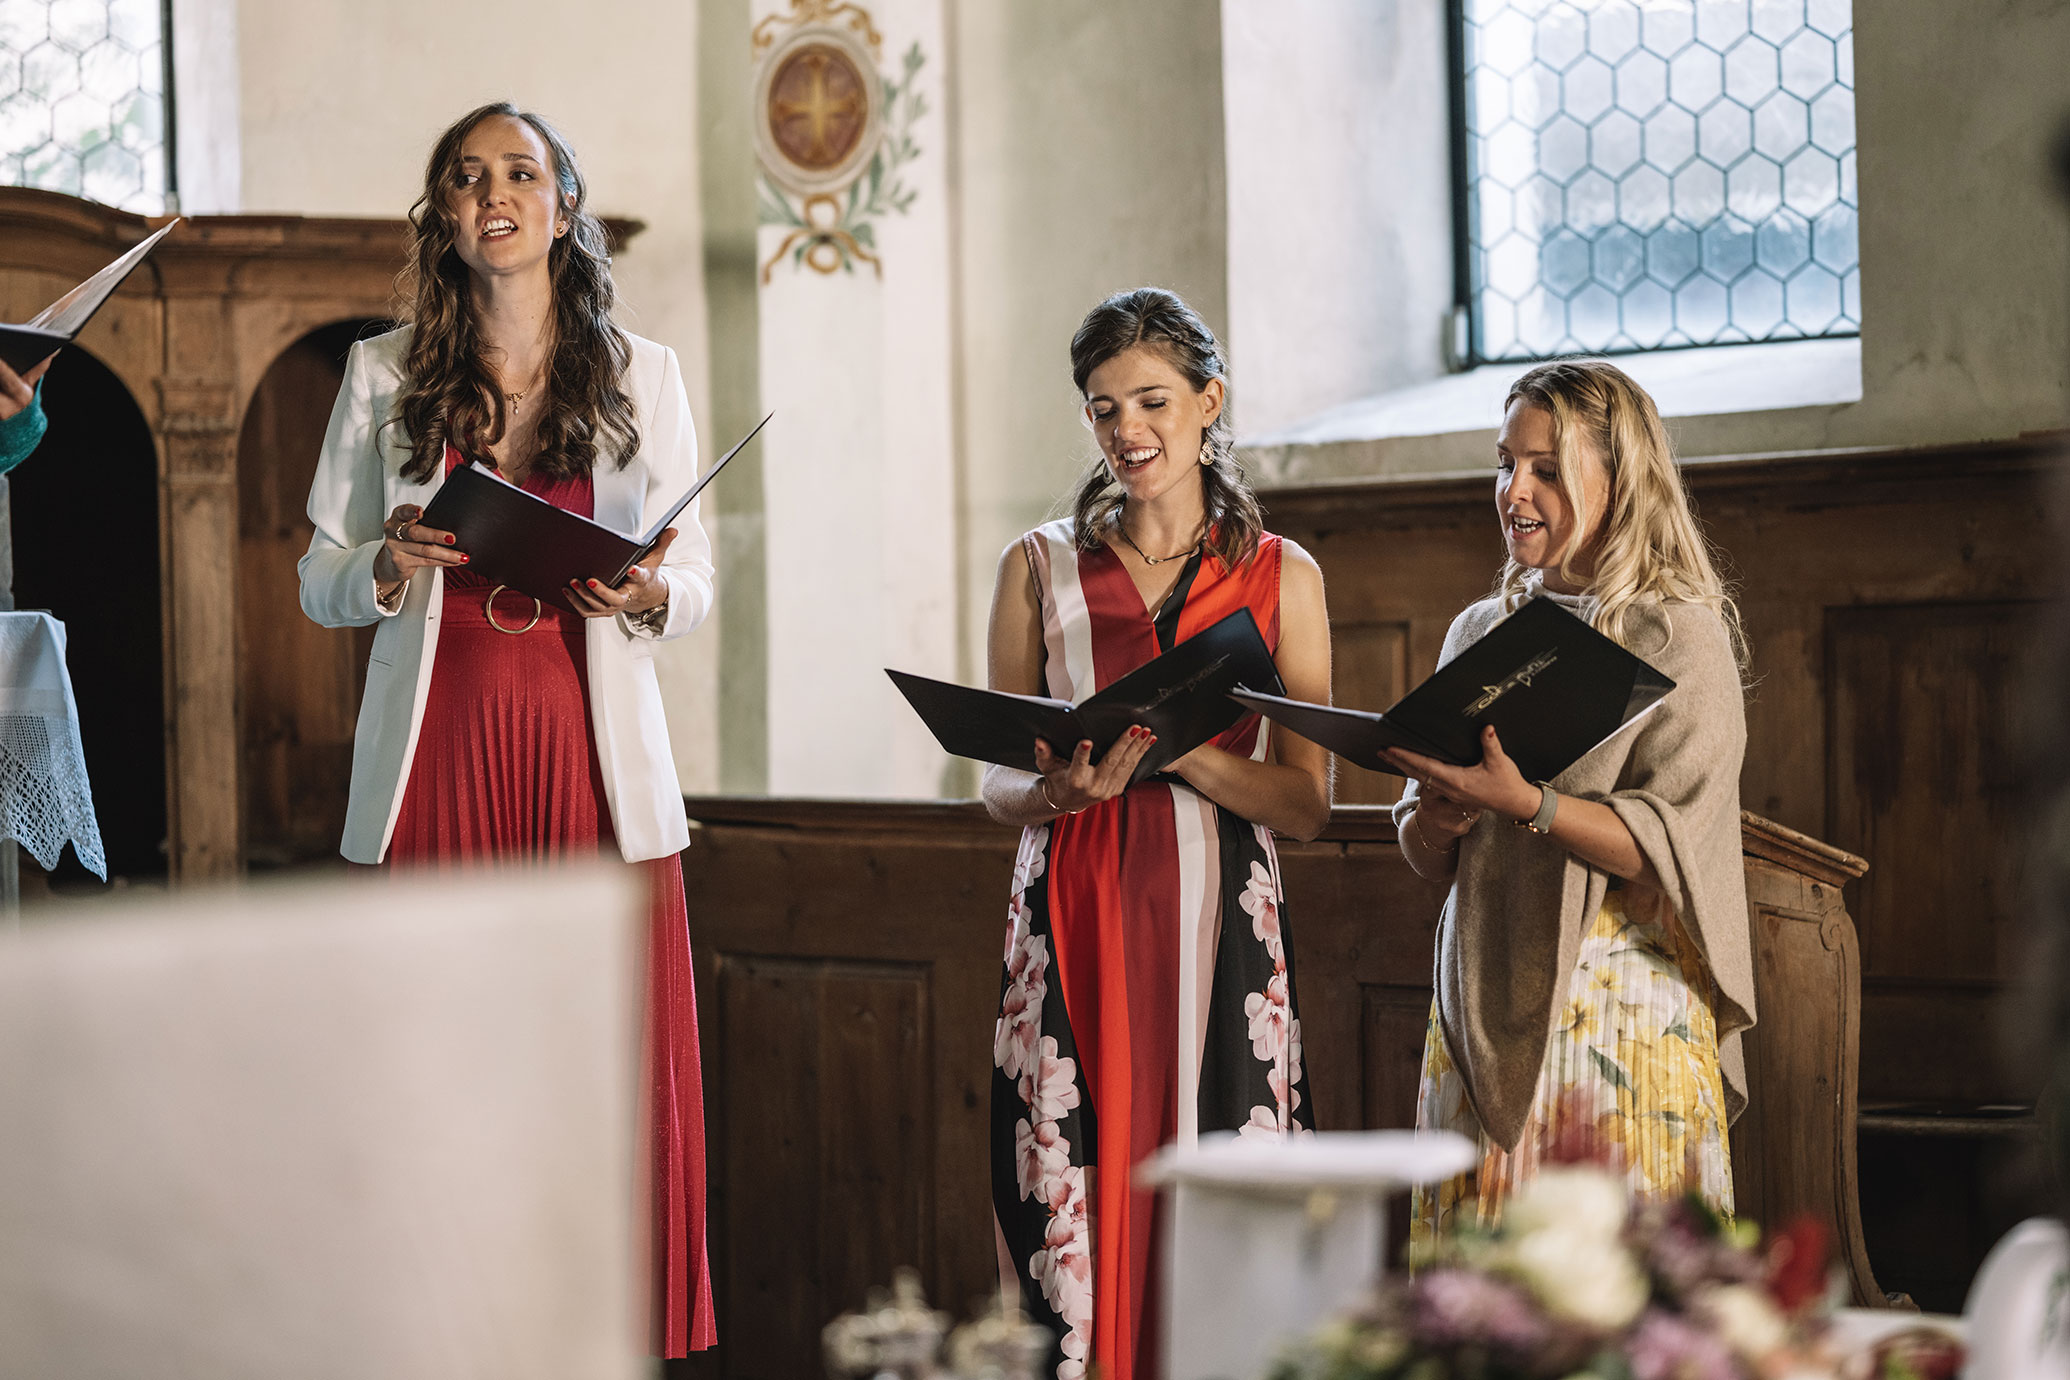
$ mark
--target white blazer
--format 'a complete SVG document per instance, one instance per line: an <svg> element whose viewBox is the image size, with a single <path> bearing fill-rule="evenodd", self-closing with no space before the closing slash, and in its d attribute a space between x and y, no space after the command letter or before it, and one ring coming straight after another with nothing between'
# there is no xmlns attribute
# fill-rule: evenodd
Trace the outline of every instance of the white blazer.
<svg viewBox="0 0 2070 1380"><path fill-rule="evenodd" d="M400 425L386 426L402 391L409 327L352 346L306 509L316 531L299 566L302 605L310 618L326 627L378 625L357 724L342 854L356 863L378 863L387 852L413 759L433 669L443 598L443 572L422 569L412 578L397 613L379 607L373 570L387 516L401 503L426 505L444 480L443 469L423 485L409 482L398 473L411 451ZM678 532L662 571L669 587L667 622L657 635L637 631L622 617L587 620L586 644L592 723L612 827L628 862L668 856L688 846L688 829L652 660L655 644L687 633L703 621L714 604L711 547L693 504L673 523ZM623 469L612 455L600 454L593 473L595 520L623 532L642 532L691 486L698 472L697 443L678 361L672 350L633 335L627 386L637 409L641 449Z"/></svg>

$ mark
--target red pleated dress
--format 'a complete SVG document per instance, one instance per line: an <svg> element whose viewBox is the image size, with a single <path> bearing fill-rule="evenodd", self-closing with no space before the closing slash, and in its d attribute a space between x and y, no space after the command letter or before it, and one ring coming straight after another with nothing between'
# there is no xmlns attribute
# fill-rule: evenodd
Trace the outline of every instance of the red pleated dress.
<svg viewBox="0 0 2070 1380"><path fill-rule="evenodd" d="M591 720L583 617L567 606L535 609L533 598L506 590L495 595L494 622L492 626L488 604L494 584L462 568L446 571L441 625L422 725L387 858L391 868L445 868L492 861L577 859L616 850ZM705 1153L698 1032L684 885L678 857L641 862L651 894L645 1065L650 1071L652 1303L651 1344L659 1355L676 1358L714 1345L715 1329L705 1233ZM561 480L534 475L522 485L528 492L585 517L594 515L591 477ZM449 472L461 458L449 448L445 461Z"/></svg>

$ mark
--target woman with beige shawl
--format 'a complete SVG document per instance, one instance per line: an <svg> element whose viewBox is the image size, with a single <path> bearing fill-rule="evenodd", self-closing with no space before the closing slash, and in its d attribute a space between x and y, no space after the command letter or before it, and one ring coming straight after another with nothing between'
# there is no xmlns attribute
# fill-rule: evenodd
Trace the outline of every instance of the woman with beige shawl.
<svg viewBox="0 0 2070 1380"><path fill-rule="evenodd" d="M1466 1133L1483 1148L1478 1170L1416 1196L1412 1240L1476 1221L1492 1225L1509 1196L1544 1164L1586 1159L1618 1167L1644 1197L1698 1195L1720 1214L1734 1209L1726 1125L1745 1102L1740 1034L1755 1020L1750 941L1740 854L1738 783L1745 742L1739 621L1694 518L1653 400L1618 368L1582 359L1533 368L1510 389L1498 442L1495 500L1508 555L1495 591L1453 622L1441 658L1448 661L1528 598L1552 597L1671 677L1677 686L1645 719L1605 742L1548 784L1525 781L1488 728L1480 765L1461 769L1402 751L1391 756L1411 783L1394 812L1405 857L1421 876L1453 883L1440 926L1433 1009L1418 1100L1417 1125Z"/></svg>

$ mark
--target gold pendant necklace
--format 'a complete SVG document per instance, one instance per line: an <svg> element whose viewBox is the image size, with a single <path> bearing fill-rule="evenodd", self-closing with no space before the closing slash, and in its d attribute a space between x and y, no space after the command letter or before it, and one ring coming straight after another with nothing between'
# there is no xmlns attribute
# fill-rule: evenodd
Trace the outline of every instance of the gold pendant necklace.
<svg viewBox="0 0 2070 1380"><path fill-rule="evenodd" d="M1117 519L1116 526L1124 540L1147 566L1153 566L1173 560L1191 556L1199 552L1204 542L1204 533L1187 549L1171 555L1159 557L1149 557L1129 534L1124 523Z"/></svg>

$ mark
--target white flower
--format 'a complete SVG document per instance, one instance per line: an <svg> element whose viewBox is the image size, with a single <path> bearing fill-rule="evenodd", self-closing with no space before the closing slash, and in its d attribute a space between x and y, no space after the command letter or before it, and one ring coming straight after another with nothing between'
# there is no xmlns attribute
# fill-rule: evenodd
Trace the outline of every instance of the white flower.
<svg viewBox="0 0 2070 1380"><path fill-rule="evenodd" d="M1544 1230L1600 1241L1614 1241L1622 1233L1630 1212L1629 1188L1621 1178L1590 1166L1562 1166L1547 1168L1519 1190L1504 1214L1504 1234L1519 1238Z"/></svg>
<svg viewBox="0 0 2070 1380"><path fill-rule="evenodd" d="M1527 1285L1551 1313L1600 1332L1613 1332L1631 1323L1644 1310L1648 1297L1648 1282L1630 1255L1618 1241L1560 1227L1544 1227L1501 1246L1492 1262Z"/></svg>
<svg viewBox="0 0 2070 1380"><path fill-rule="evenodd" d="M1789 1328L1786 1320L1764 1292L1743 1284L1730 1284L1707 1289L1696 1302L1697 1311L1708 1318L1718 1335L1735 1351L1748 1360L1759 1360L1783 1348L1789 1342Z"/></svg>
<svg viewBox="0 0 2070 1380"><path fill-rule="evenodd" d="M1288 986L1285 973L1281 972L1269 979L1264 993L1250 993L1245 1000L1245 1011L1249 1021L1248 1030L1256 1057L1269 1062L1277 1062L1288 1043L1290 1014L1287 1006Z"/></svg>
<svg viewBox="0 0 2070 1380"><path fill-rule="evenodd" d="M1074 1059L1060 1056L1056 1037L1042 1036L1036 1054L1029 1060L1018 1089L1035 1119L1042 1121L1057 1121L1069 1110L1080 1105L1080 1094L1075 1085L1076 1068Z"/></svg>

